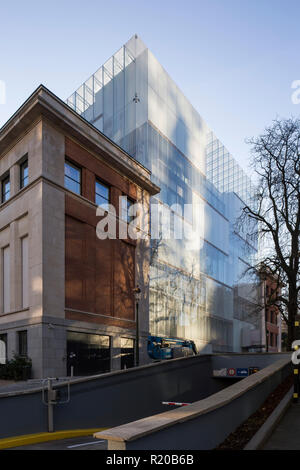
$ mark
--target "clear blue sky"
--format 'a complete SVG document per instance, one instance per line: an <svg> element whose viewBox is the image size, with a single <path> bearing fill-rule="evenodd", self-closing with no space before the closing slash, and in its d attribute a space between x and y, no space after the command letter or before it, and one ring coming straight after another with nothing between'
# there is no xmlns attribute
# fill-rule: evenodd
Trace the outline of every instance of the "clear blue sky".
<svg viewBox="0 0 300 470"><path fill-rule="evenodd" d="M291 83L300 78L300 37L299 30L300 0L97 0L10 1L0 2L0 80L5 80L7 93L6 104L0 104L0 128L41 82L63 99L67 98L78 86L135 33L140 36L199 112L237 160L246 168L249 156L249 148L244 142L245 138L257 134L276 117L299 116L300 105L293 105L291 99Z"/></svg>

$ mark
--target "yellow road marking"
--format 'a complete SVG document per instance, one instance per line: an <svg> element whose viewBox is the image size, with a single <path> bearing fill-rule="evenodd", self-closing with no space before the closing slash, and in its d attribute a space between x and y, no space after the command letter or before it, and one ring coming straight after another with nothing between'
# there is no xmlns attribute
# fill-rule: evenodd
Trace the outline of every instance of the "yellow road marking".
<svg viewBox="0 0 300 470"><path fill-rule="evenodd" d="M92 436L94 433L103 431L108 428L91 428L89 429L81 429L73 430L59 431L51 433L46 432L34 434L16 436L0 439L0 449L5 449L33 444L50 441L66 439L75 437Z"/></svg>

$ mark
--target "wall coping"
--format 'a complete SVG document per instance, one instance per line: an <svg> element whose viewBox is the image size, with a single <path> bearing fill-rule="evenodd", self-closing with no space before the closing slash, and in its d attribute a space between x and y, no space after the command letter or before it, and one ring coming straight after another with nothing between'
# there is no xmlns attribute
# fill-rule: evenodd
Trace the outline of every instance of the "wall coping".
<svg viewBox="0 0 300 470"><path fill-rule="evenodd" d="M0 158L12 147L24 132L38 119L42 116L54 123L60 130L62 134L66 133L69 137L74 138L79 142L85 146L108 164L142 188L146 189L151 196L160 192L160 188L150 180L151 171L148 169L76 112L43 85L40 85L0 129Z"/></svg>
<svg viewBox="0 0 300 470"><path fill-rule="evenodd" d="M70 378L70 380L63 381L56 384L53 384L53 388L59 388L64 387L69 384L72 386L78 384L85 383L101 379L103 380L107 378L122 375L122 374L131 375L139 371L145 371L151 368L159 368L165 366L166 364L175 363L188 360L190 361L198 359L204 360L213 355L211 354L199 355L186 357L182 357L168 360L169 361L163 361L151 363L127 369L121 370L112 371L95 375L76 378ZM10 397L20 395L32 394L34 393L41 392L45 387L40 386L35 388L21 390L17 390L8 392L2 392L0 387L0 398ZM180 367L180 364L177 365Z"/></svg>
<svg viewBox="0 0 300 470"><path fill-rule="evenodd" d="M159 368L171 363L180 366L180 361L186 361L190 362L202 359L212 358L220 356L228 356L232 357L239 356L256 356L256 353L211 353L209 354L199 354L194 356L182 357L168 360L168 361L153 362L136 367L127 369L108 372L95 375L76 378L72 378L63 382L57 384L53 384L55 388L59 388L64 387L68 384L73 385L84 383L101 379L104 380L112 376L118 376L122 374L132 375L138 371L145 371L150 368ZM40 386L35 388L6 392L2 392L0 387L0 398L31 394L41 392L45 387ZM285 356L288 354L288 360L290 360L290 353L268 353L259 353L259 356L264 356L281 355ZM39 317L38 323L47 323L44 316L41 322L41 317ZM266 371L266 368L262 369Z"/></svg>
<svg viewBox="0 0 300 470"><path fill-rule="evenodd" d="M103 432L97 433L93 436L99 439L122 442L127 441L133 441L158 431L169 427L198 417L228 404L266 380L284 367L291 361L290 357L281 359L252 375L202 400L195 402L190 405L151 416L122 425Z"/></svg>

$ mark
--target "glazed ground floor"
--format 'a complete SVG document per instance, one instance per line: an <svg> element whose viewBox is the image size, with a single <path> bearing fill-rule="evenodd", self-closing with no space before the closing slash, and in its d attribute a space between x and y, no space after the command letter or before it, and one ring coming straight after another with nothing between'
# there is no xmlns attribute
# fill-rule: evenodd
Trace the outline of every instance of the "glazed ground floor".
<svg viewBox="0 0 300 470"><path fill-rule="evenodd" d="M38 318L3 324L0 329L0 363L4 363L16 354L30 357L32 361L32 378L61 377L71 376L72 371L75 376L80 376L101 373L133 367L135 359L134 355L135 345L135 330L95 325L83 322L77 322L48 317ZM147 332L140 332L140 365L149 362L147 351Z"/></svg>

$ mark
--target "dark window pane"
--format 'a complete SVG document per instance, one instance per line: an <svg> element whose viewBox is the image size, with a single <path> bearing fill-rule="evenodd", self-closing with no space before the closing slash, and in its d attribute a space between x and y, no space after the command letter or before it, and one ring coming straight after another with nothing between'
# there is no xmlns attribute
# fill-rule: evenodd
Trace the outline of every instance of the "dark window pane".
<svg viewBox="0 0 300 470"><path fill-rule="evenodd" d="M8 200L10 196L10 181L9 177L6 177L6 178L2 180L2 194L1 201L2 203Z"/></svg>
<svg viewBox="0 0 300 470"><path fill-rule="evenodd" d="M134 341L131 339L125 338L121 338L121 369L127 369L133 367L134 367Z"/></svg>
<svg viewBox="0 0 300 470"><path fill-rule="evenodd" d="M109 336L72 332L70 330L67 334L67 369L69 374L72 366L74 369L74 375L85 375L101 373L110 371L110 340Z"/></svg>
<svg viewBox="0 0 300 470"><path fill-rule="evenodd" d="M27 356L27 332L26 330L24 331L19 331L18 334L19 351L19 355L23 356Z"/></svg>

